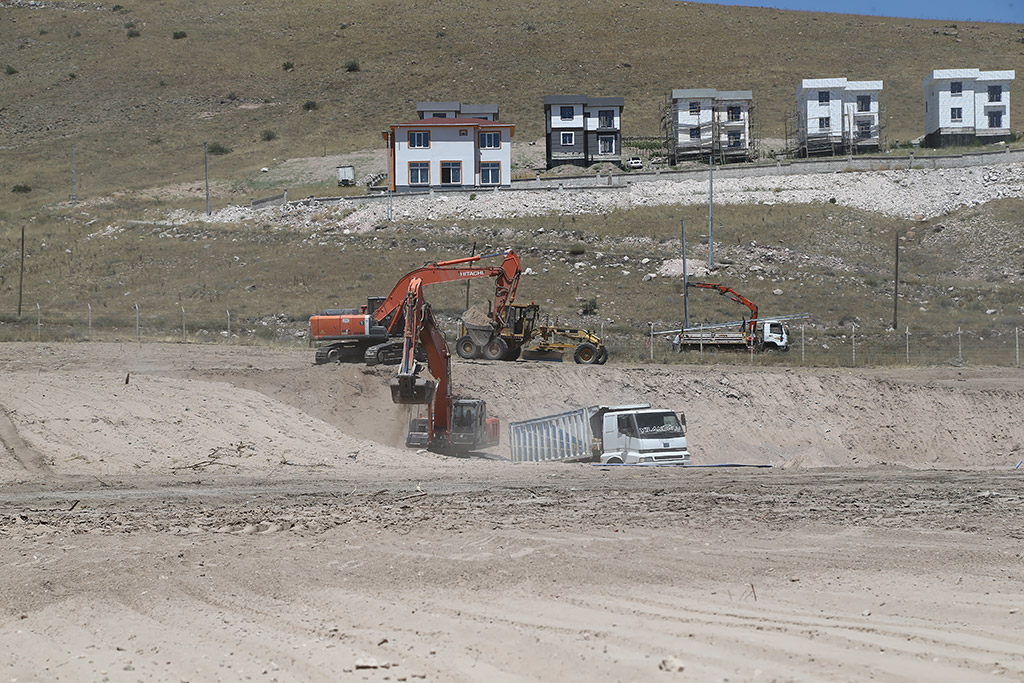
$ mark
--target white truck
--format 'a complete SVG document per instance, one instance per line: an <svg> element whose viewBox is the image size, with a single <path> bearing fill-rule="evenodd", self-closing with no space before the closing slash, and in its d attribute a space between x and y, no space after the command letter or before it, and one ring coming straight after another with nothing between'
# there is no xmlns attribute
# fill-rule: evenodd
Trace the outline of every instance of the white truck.
<svg viewBox="0 0 1024 683"><path fill-rule="evenodd" d="M571 461L599 460L603 464L690 465L690 459L685 432L685 414L654 408L647 404L616 406L593 406L548 416L510 423L509 430L512 461L517 462Z"/></svg>
<svg viewBox="0 0 1024 683"><path fill-rule="evenodd" d="M681 349L691 349L705 346L710 347L741 348L752 347L755 351L772 350L788 351L789 347L789 338L787 328L781 321L770 319L757 319L752 333L746 331L750 326L749 322L744 322L739 330L727 330L713 327L703 328L689 328L682 331L679 336L679 345Z"/></svg>

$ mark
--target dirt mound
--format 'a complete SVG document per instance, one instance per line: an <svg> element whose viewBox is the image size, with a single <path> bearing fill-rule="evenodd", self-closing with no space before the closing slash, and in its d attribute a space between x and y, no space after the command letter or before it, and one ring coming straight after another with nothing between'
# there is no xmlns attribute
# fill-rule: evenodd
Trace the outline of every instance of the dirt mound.
<svg viewBox="0 0 1024 683"><path fill-rule="evenodd" d="M127 475L133 473L227 472L266 477L300 469L325 471L350 465L382 468L457 467L460 461L404 449L404 436L412 408L392 404L387 383L395 368L352 364L313 366L310 351L269 351L207 346L90 344L40 347L14 344L3 347L9 372L0 379L1 406L11 423L2 434L13 465L8 471L29 475L18 454L34 454L35 471L48 466L56 475ZM874 370L770 369L735 366L591 366L536 362L495 363L455 360L455 394L487 399L490 414L506 423L587 405L645 402L685 412L695 463L753 462L793 468L888 464L910 467L983 468L1013 465L1024 453L1024 425L1005 419L1017 410L1024 395L1019 372L954 369ZM507 459L509 447L504 442L493 454Z"/></svg>

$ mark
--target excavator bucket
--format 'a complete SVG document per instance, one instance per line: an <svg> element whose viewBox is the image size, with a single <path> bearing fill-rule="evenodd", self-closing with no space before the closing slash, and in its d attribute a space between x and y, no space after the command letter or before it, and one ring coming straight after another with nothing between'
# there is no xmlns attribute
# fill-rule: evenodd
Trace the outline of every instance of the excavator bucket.
<svg viewBox="0 0 1024 683"><path fill-rule="evenodd" d="M391 379L390 384L393 402L397 404L430 404L433 400L437 385L437 381L414 376L405 375Z"/></svg>

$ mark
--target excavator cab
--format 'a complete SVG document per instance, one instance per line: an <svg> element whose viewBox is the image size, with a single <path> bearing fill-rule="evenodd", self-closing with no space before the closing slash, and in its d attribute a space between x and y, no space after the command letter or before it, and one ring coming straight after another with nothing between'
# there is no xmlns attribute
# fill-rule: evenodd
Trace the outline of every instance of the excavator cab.
<svg viewBox="0 0 1024 683"><path fill-rule="evenodd" d="M488 418L485 401L478 399L458 399L453 402L450 435L450 444L452 449L461 452L489 447L497 444L499 440L499 427L497 418Z"/></svg>

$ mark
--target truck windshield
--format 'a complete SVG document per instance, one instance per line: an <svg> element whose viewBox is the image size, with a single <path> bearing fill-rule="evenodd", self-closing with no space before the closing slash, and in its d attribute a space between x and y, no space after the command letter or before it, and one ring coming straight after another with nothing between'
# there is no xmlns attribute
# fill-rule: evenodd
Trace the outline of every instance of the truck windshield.
<svg viewBox="0 0 1024 683"><path fill-rule="evenodd" d="M640 437L665 438L681 437L685 435L684 429L677 415L671 412L661 413L640 413L635 415Z"/></svg>

